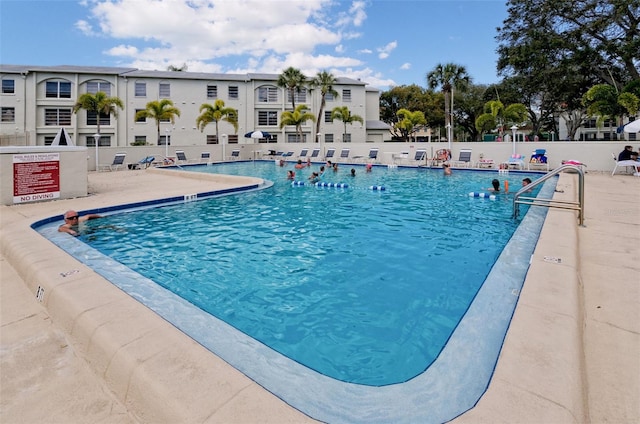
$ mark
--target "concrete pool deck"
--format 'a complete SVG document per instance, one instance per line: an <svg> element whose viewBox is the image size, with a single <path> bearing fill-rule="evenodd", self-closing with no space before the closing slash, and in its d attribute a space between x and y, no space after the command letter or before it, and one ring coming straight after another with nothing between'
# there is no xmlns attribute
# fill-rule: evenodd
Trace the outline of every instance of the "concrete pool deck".
<svg viewBox="0 0 640 424"><path fill-rule="evenodd" d="M142 171L89 174L91 197L1 208L0 399L0 421L9 423L74 422L172 422L293 423L314 421L286 404L211 353L29 228L33 222L71 209L82 210L228 187L232 183L184 179ZM550 210L490 386L475 408L453 421L461 423L527 422L579 423L584 422L640 423L640 179L628 175L586 174L586 226L578 229L575 211ZM575 174L561 174L556 197L575 198L577 180ZM36 300L37 287L44 288L40 301Z"/></svg>

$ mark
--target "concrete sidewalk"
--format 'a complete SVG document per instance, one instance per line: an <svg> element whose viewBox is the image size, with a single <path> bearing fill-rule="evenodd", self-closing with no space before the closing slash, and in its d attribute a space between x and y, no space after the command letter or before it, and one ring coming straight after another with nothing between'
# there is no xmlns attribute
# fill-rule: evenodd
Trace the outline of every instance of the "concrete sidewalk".
<svg viewBox="0 0 640 424"><path fill-rule="evenodd" d="M59 319L57 310L49 310L36 300L33 288L40 275L29 270L44 263L41 254L52 255L67 269L74 262L47 241L27 237L28 225L39 218L58 214L67 209L91 209L132 200L141 200L180 193L213 190L213 184L195 180L185 184L137 171L90 175L90 186L94 195L81 199L2 208L2 244L0 299L0 423L71 423L192 422L308 422L312 421L216 358L176 330L141 311L133 314L155 331L164 335L168 343L181 343L174 353L165 353L173 348L165 347L143 364L134 355L126 364L134 369L125 381L110 374L98 345L110 325L88 324L87 311L70 327ZM492 383L476 407L453 421L461 423L582 423L640 423L640 177L588 173L586 177L586 227L578 229L574 211L549 211ZM109 287L102 293L101 282L82 276L81 285L92 284L90 295L107 299L117 295ZM575 194L575 175L562 174L558 187L567 197ZM131 350L131 341L112 352L112 361ZM563 258L562 265L545 262L547 254ZM146 384L148 394L136 392ZM159 361L165 355L174 362ZM121 335L111 335L109 343ZM169 403L161 395L172 398Z"/></svg>

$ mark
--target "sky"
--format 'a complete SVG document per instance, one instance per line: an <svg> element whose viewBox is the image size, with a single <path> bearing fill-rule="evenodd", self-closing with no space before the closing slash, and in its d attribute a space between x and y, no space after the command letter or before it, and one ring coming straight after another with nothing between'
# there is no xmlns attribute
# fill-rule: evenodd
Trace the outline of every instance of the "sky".
<svg viewBox="0 0 640 424"><path fill-rule="evenodd" d="M254 73L279 74L289 66L300 69L308 78L325 69L337 77L358 79L385 91L394 86L416 84L426 88L426 75L438 65L451 62L465 67L475 84L489 84L499 81L496 72L496 30L507 17L505 0L354 0L348 1L326 0L0 0L0 64L49 66L62 65L129 67L145 70L166 70L170 65L180 67L186 64L188 71L237 74Z"/></svg>

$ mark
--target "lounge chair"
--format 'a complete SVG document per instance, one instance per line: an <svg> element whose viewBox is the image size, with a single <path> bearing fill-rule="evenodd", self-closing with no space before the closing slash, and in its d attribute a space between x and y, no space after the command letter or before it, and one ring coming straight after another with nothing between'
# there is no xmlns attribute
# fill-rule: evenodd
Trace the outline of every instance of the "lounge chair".
<svg viewBox="0 0 640 424"><path fill-rule="evenodd" d="M440 166L443 163L449 161L451 158L451 151L448 149L441 149L437 150L435 155L433 159L432 160L432 165Z"/></svg>
<svg viewBox="0 0 640 424"><path fill-rule="evenodd" d="M233 150L231 153L231 155L229 157L230 160L236 160L240 158L240 150Z"/></svg>
<svg viewBox="0 0 640 424"><path fill-rule="evenodd" d="M472 149L461 149L460 151L458 160L450 162L452 166L459 166L470 167L471 165L471 159Z"/></svg>
<svg viewBox="0 0 640 424"><path fill-rule="evenodd" d="M176 154L177 164L183 164L192 162L192 160L187 159L186 155L184 151L176 151L175 154Z"/></svg>
<svg viewBox="0 0 640 424"><path fill-rule="evenodd" d="M313 159L313 158L317 158L319 157L320 149L318 148L314 148L312 152L310 157Z"/></svg>
<svg viewBox="0 0 640 424"><path fill-rule="evenodd" d="M347 149L342 149L340 155L340 159L345 159L345 160L349 158L350 150L351 149L345 148Z"/></svg>
<svg viewBox="0 0 640 424"><path fill-rule="evenodd" d="M392 161L395 165L397 162L397 161L401 161L408 160L409 158L409 152L407 151L400 151L402 152L392 153Z"/></svg>
<svg viewBox="0 0 640 424"><path fill-rule="evenodd" d="M613 170L611 175L613 176L618 168L620 167L624 167L626 168L628 172L629 167L632 167L634 171L634 175L636 176L640 176L640 162L638 161L632 160L628 160L618 161L616 155L612 152L612 156L615 162L615 166Z"/></svg>
<svg viewBox="0 0 640 424"><path fill-rule="evenodd" d="M529 161L528 166L529 170L533 169L542 168L549 172L549 166L546 154L546 149L538 149L534 150Z"/></svg>
<svg viewBox="0 0 640 424"><path fill-rule="evenodd" d="M329 148L326 153L325 158L325 160L333 158L336 150L335 148Z"/></svg>
<svg viewBox="0 0 640 424"><path fill-rule="evenodd" d="M519 154L512 154L509 158L505 163L507 165L507 169L513 167L521 170L524 169L524 156Z"/></svg>
<svg viewBox="0 0 640 424"><path fill-rule="evenodd" d="M201 155L200 162L203 163L210 163L211 161L211 153L209 152L202 152Z"/></svg>
<svg viewBox="0 0 640 424"><path fill-rule="evenodd" d="M137 163L133 165L129 165L130 169L146 169L150 167L155 160L155 156L148 156L137 162Z"/></svg>
<svg viewBox="0 0 640 424"><path fill-rule="evenodd" d="M476 164L477 167L480 168L493 168L494 162L494 160L493 159L489 159L481 158Z"/></svg>
<svg viewBox="0 0 640 424"><path fill-rule="evenodd" d="M299 156L297 157L300 158L306 158L308 153L308 149L302 149Z"/></svg>
<svg viewBox="0 0 640 424"><path fill-rule="evenodd" d="M412 163L412 164L420 166L423 165L427 165L427 154L426 150L416 150Z"/></svg>
<svg viewBox="0 0 640 424"><path fill-rule="evenodd" d="M126 153L117 153L114 157L113 161L111 164L107 164L99 165L98 170L98 171L103 170L115 171L123 167L124 167L124 160L126 156Z"/></svg>

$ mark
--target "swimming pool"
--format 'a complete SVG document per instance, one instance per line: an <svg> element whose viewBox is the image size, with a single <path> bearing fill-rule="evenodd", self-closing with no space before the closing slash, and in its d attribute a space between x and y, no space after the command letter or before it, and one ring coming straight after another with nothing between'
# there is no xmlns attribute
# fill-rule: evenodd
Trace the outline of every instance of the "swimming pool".
<svg viewBox="0 0 640 424"><path fill-rule="evenodd" d="M511 201L499 197L496 201L468 198L468 192L487 186L494 174L457 171L452 178L443 178L440 171L375 168L373 174L360 174L344 189L293 187L284 178L284 171L270 163L224 165L221 173L244 172L275 172L274 185L270 190L169 207L158 217L153 210L108 216L84 238L97 245L111 257L140 266L139 271L188 299L197 305L207 278L223 287L209 298L227 297L219 311L210 311L252 337L293 358L294 362L275 355L261 343L246 340L243 334L225 334L224 339L254 344L257 364L269 357L270 369L251 370L251 364L238 364L220 351L234 346L210 348L294 406L320 419L334 421L326 412L342 402L327 401L346 390L372 401L388 391L405 390L438 371L448 349L458 338L450 332L457 327L456 334L466 326L457 322L466 311L465 321L472 316L469 304L480 304L489 279L484 283L486 275L500 270L493 264L516 227L510 218ZM509 285L506 301L507 316L491 313L504 329L493 337L493 355L477 372L482 390L487 384L529 260L526 254L520 264L508 266L507 273L521 274L500 283ZM171 311L178 317L169 319L206 346L211 332L201 321L210 318L194 314L188 301ZM300 395L289 388L277 388L283 383L291 385L299 377L307 385L317 380L328 398L316 395L312 401L298 402ZM146 244L153 245L168 234L174 236L171 256L147 254ZM159 302L157 285L133 284L136 295L146 302ZM318 317L295 318L296 309L317 309L322 302L338 304L333 313L321 309ZM326 370L312 362L321 358L341 358L355 356L354 364L330 364ZM195 253L217 263L213 269L195 268L187 259ZM169 283L201 272L206 280L175 287ZM181 226L199 240L194 251L179 233ZM102 272L114 274L114 260L103 256ZM245 244L253 250L235 258L229 255ZM120 270L109 278L129 280L133 273ZM259 320L239 316L247 309L257 309ZM525 230L532 251L538 231ZM252 289L262 278L274 291ZM285 350L288 343L303 354L299 357ZM509 175L512 187L524 175ZM468 235L480 232L481 243L474 242ZM385 186L385 192L370 190L371 185ZM116 240L129 247L108 248ZM473 362L486 356L477 348ZM503 237L503 242L489 245L487 240ZM439 346L431 347L425 342L440 339ZM469 259L482 253L487 257L481 261ZM103 232L100 226L124 229ZM137 227L139 222L148 220L153 225ZM86 245L76 247L86 258ZM254 335L244 320L259 331ZM429 391L443 384L431 382ZM498 298L494 292L489 299L493 304ZM271 345L269 336L282 343ZM321 336L316 340L308 339L308 334ZM492 326L484 316L482 326ZM222 239L228 233L239 238ZM377 350L389 351L377 358ZM447 259L446 251L458 253ZM407 335L418 334L417 342ZM202 340L192 334L202 332ZM378 339L369 344L370 335ZM258 303L265 299L268 307Z"/></svg>

